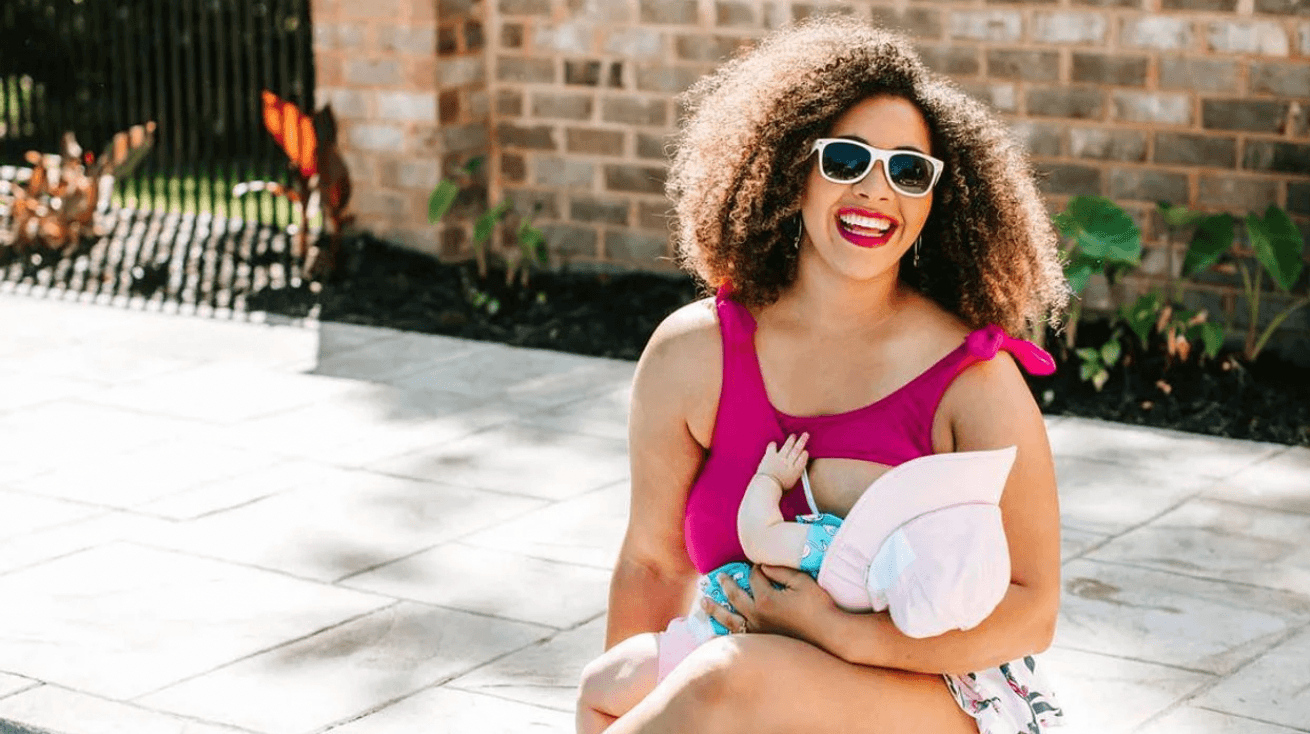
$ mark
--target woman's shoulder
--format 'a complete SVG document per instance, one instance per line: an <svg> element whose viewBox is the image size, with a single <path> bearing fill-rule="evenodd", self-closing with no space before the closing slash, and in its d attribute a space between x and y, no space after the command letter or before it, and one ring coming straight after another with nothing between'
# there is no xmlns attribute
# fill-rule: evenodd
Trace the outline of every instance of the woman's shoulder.
<svg viewBox="0 0 1310 734"><path fill-rule="evenodd" d="M708 446L722 381L723 351L715 299L710 297L687 304L665 318L657 327L646 345L639 363L633 399L661 403L665 409L675 409L682 413L688 427L702 446Z"/></svg>
<svg viewBox="0 0 1310 734"><path fill-rule="evenodd" d="M665 362L686 362L693 363L721 351L719 323L714 297L708 297L684 305L663 319L647 342L642 359L653 358Z"/></svg>

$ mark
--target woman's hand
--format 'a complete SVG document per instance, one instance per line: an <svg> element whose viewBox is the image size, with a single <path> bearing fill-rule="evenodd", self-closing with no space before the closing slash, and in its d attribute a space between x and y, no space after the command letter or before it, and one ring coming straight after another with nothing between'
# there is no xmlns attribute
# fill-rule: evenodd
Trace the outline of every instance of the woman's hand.
<svg viewBox="0 0 1310 734"><path fill-rule="evenodd" d="M824 618L837 610L830 597L809 575L794 569L778 566L756 565L752 570L750 583L755 595L754 599L725 574L718 579L729 601L737 610L737 615L707 598L702 599L702 607L712 617L733 633L750 632L781 634L818 644L817 635L823 628Z"/></svg>

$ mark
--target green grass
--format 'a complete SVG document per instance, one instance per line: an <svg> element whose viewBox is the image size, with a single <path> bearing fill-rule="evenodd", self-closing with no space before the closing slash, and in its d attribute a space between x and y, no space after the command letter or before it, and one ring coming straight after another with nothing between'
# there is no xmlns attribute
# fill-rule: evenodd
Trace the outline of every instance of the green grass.
<svg viewBox="0 0 1310 734"><path fill-rule="evenodd" d="M235 217L270 222L290 222L298 218L298 207L285 198L264 192L251 192L238 199L231 198L232 185L222 180L191 175L170 176L156 175L152 176L137 176L117 182L111 199L116 207L168 210L194 214L208 213L220 218ZM311 216L311 226L321 226L322 215Z"/></svg>

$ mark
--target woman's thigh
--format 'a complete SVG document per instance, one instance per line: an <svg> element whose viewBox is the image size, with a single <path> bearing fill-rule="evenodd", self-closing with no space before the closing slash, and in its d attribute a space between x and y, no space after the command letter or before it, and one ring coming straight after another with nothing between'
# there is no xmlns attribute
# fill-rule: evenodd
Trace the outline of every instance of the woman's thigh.
<svg viewBox="0 0 1310 734"><path fill-rule="evenodd" d="M830 734L978 734L976 722L958 707L940 676L852 665L802 641L774 635L734 635L711 640L682 662L647 698L614 725L609 734L680 732L694 731L709 734L798 734L820 731Z"/></svg>

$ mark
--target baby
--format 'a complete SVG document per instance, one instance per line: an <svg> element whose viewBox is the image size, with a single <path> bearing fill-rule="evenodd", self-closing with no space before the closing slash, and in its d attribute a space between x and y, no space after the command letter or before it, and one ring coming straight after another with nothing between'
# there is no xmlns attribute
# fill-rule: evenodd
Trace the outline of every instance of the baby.
<svg viewBox="0 0 1310 734"><path fill-rule="evenodd" d="M907 636L926 637L975 626L996 607L1009 584L1009 559L997 504L1015 454L1014 448L919 457L890 470L867 488L845 520L817 510L805 473L808 435L789 436L781 447L770 442L743 496L737 518L738 535L745 555L752 563L795 568L810 574L847 612L888 611L897 627ZM614 646L589 664L582 673L577 714L578 734L596 734L641 701L678 663L705 641L730 632L702 609L699 597L687 616L673 619L663 632L638 634ZM750 563L732 562L708 572L698 581L699 595L731 609L717 578L724 574L750 594ZM778 508L783 491L802 480L811 512L787 523Z"/></svg>

